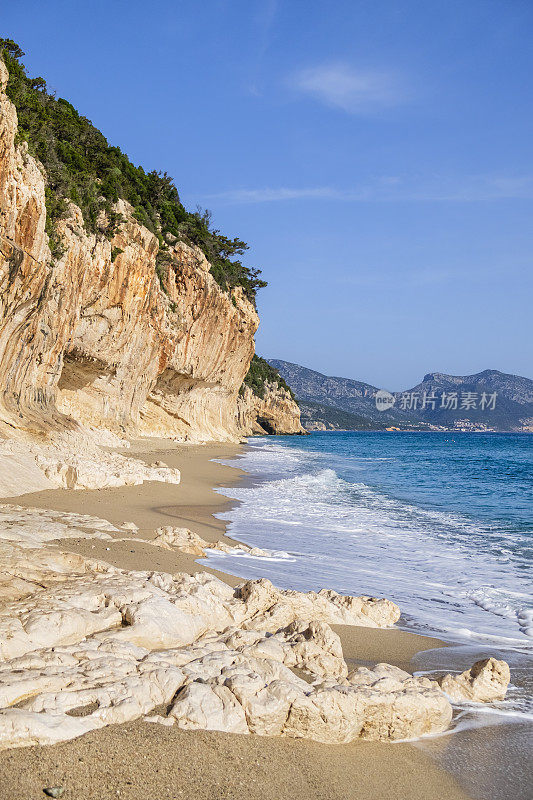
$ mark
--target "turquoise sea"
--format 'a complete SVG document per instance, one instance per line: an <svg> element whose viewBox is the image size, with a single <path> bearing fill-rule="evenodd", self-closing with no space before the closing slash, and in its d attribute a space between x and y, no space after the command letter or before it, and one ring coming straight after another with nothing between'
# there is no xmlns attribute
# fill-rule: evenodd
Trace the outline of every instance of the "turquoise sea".
<svg viewBox="0 0 533 800"><path fill-rule="evenodd" d="M519 434L365 432L322 432L303 437L267 437L251 439L243 457L235 462L249 474L244 484L223 491L241 502L223 517L229 520L229 536L273 552L270 559L256 559L243 555L209 557L209 564L247 578L265 576L281 587L303 590L333 588L342 593L384 596L396 602L402 610L400 628L438 636L457 643L504 653L523 664L533 645L532 553L533 537L533 435ZM523 711L530 707L522 689L514 693L514 709Z"/></svg>

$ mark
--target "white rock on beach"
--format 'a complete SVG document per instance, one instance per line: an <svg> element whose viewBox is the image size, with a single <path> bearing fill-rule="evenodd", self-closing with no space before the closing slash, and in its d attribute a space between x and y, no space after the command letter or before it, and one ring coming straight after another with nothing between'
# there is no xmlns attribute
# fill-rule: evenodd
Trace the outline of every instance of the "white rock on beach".
<svg viewBox="0 0 533 800"><path fill-rule="evenodd" d="M168 550L175 548L192 555L200 557L207 557L206 550L213 550L227 554L244 553L256 557L270 557L271 555L268 551L257 548L252 548L244 544L234 545L229 545L222 541L209 542L187 528L166 526L155 530L156 536L150 543Z"/></svg>
<svg viewBox="0 0 533 800"><path fill-rule="evenodd" d="M322 620L331 624L358 625L368 627L388 627L397 622L400 616L400 609L392 601L364 596L359 597L343 596L331 590L303 593L295 591L278 589L266 578L247 581L237 591L237 596L244 602L251 613L250 619L244 622L244 626L271 631L290 624L294 619Z"/></svg>
<svg viewBox="0 0 533 800"><path fill-rule="evenodd" d="M52 488L85 489L97 489L141 484L145 481L157 481L177 484L180 480L180 471L160 463L151 467L141 460L102 450L87 430L84 434L57 434L47 444L38 444L34 441L1 440L0 445L0 496L5 497Z"/></svg>
<svg viewBox="0 0 533 800"><path fill-rule="evenodd" d="M99 518L11 506L0 507L0 598L0 748L60 742L107 725L141 718L186 729L209 729L268 736L283 735L339 744L357 738L389 740L409 738L445 730L452 716L451 704L435 680L414 677L388 664L348 671L339 638L329 625L338 623L376 627L392 626L399 616L399 608L389 601L367 597L346 597L330 591L304 593L277 589L266 579L246 581L236 590L204 571L193 575L121 570L106 563L47 547L48 541L69 536L108 536L117 529ZM486 669L479 669L471 679L487 686Z"/></svg>
<svg viewBox="0 0 533 800"><path fill-rule="evenodd" d="M503 700L510 680L510 672L508 664L504 661L492 658L478 661L468 670L458 675L448 674L437 680L443 691L454 701L490 702Z"/></svg>
<svg viewBox="0 0 533 800"><path fill-rule="evenodd" d="M180 527L165 526L155 531L156 536L150 543L168 550L175 548L189 554L201 557L205 557L205 549L208 543L199 536L186 528Z"/></svg>
<svg viewBox="0 0 533 800"><path fill-rule="evenodd" d="M121 526L122 529L125 530L135 532L139 530L139 528L134 522L130 521L128 522L123 522Z"/></svg>

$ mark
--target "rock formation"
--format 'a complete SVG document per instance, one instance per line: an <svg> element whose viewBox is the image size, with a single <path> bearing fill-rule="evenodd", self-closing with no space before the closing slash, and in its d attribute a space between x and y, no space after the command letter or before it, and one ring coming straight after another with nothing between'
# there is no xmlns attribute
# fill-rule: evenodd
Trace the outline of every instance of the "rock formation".
<svg viewBox="0 0 533 800"><path fill-rule="evenodd" d="M477 661L469 670L457 675L447 674L437 681L445 693L454 701L489 702L503 700L510 680L510 672L508 664L504 661L493 658Z"/></svg>
<svg viewBox="0 0 533 800"><path fill-rule="evenodd" d="M0 597L0 748L56 743L108 725L137 719L194 730L206 729L258 735L308 738L327 743L340 743L358 739L398 740L446 730L452 716L451 704L436 682L385 664L348 670L339 637L329 625L340 624L387 627L397 622L400 611L391 601L366 597L346 597L330 591L304 593L280 590L264 579L247 581L235 590L205 571L194 575L128 571L52 547L55 541L84 536L111 539L121 531L104 520L88 516L5 505L0 508ZM473 666L474 679L486 673L485 667Z"/></svg>
<svg viewBox="0 0 533 800"><path fill-rule="evenodd" d="M259 321L254 308L238 288L230 294L221 290L210 273L208 263L199 248L178 242L172 247L170 265L162 286L155 270L158 239L134 218L130 207L120 200L116 209L126 220L111 240L86 232L80 210L70 203L69 216L59 222L65 253L53 262L46 233L45 179L37 161L28 154L26 144L15 145L17 127L16 110L2 91L0 141L1 303L0 368L2 431L12 426L36 433L75 427L75 421L120 433L127 431L211 439L235 439L238 434L235 422L235 400L253 353L253 337ZM1 87L3 91L8 77L4 64L0 64Z"/></svg>
<svg viewBox="0 0 533 800"><path fill-rule="evenodd" d="M267 382L264 388L264 396L260 397L251 390L249 386L244 386L242 395L238 397L237 414L239 427L245 435L284 434L301 434L306 433L300 422L300 409L289 392L281 386Z"/></svg>
<svg viewBox="0 0 533 800"><path fill-rule="evenodd" d="M229 554L246 554L255 557L268 558L271 554L265 550L241 544L235 546L229 545L222 541L208 542L197 534L185 528L166 526L155 530L156 535L150 544L169 550L176 548L186 553L200 557L207 557L206 549ZM127 541L137 541L133 537Z"/></svg>
<svg viewBox="0 0 533 800"><path fill-rule="evenodd" d="M106 218L99 219L99 233L87 233L79 207L69 202L67 215L57 223L64 253L53 260L46 231L45 176L41 164L29 154L26 142L17 143L17 114L4 91L9 74L0 60L0 436L9 439L57 440L58 432L72 437L94 430L94 444L107 443L105 436L155 435L191 441L236 441L251 428L252 410L246 413L246 425L240 427L237 415L238 392L254 351L254 336L259 321L255 308L239 286L228 293L217 284L200 248L177 241L169 246L167 265L156 275L157 237L135 219L131 206L119 199L114 209L124 219L112 237L106 237ZM297 406L289 412L286 398L280 398L278 433L283 430L282 421L287 419L289 433L299 427ZM277 399L272 397L267 406L274 407Z"/></svg>
<svg viewBox="0 0 533 800"><path fill-rule="evenodd" d="M178 469L172 469L166 466L149 466L145 462L116 453L111 453L101 449L96 442L96 434L91 437L72 433L55 435L51 441L36 441L0 440L0 496L7 497L51 488L90 489L137 485L147 481L160 481L170 483L180 483L180 473ZM101 432L97 432L98 441L101 441Z"/></svg>

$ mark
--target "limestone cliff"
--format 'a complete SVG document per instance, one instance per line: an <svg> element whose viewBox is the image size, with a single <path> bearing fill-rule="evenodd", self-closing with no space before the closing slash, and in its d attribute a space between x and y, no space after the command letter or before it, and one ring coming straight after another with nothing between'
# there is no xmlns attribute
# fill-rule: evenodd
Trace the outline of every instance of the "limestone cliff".
<svg viewBox="0 0 533 800"><path fill-rule="evenodd" d="M0 63L0 434L9 437L27 434L45 436L52 431L80 429L80 425L125 434L163 435L194 440L237 440L241 435L236 414L238 392L252 357L258 318L254 307L239 287L223 292L209 271L209 264L200 248L177 241L170 249L166 272L160 280L155 271L159 240L135 218L125 201L118 201L115 208L125 219L111 239L105 238L106 218L99 219L100 233L87 233L79 207L70 202L68 215L57 224L64 252L53 260L46 231L45 177L40 163L29 155L26 143L16 144L17 117L15 108L4 92L8 76L4 64Z"/></svg>
<svg viewBox="0 0 533 800"><path fill-rule="evenodd" d="M304 434L305 431L301 424L299 407L288 390L274 382L265 382L263 398L254 393L250 387L244 386L241 395L238 400L238 424L244 435L285 434Z"/></svg>

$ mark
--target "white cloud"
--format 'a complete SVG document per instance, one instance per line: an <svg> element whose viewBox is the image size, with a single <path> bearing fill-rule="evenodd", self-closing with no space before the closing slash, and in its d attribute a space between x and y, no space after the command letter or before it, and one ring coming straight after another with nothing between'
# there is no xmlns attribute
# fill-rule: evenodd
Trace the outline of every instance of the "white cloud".
<svg viewBox="0 0 533 800"><path fill-rule="evenodd" d="M382 176L352 188L338 188L330 186L304 187L270 187L234 189L207 195L207 199L211 199L233 204L250 204L296 200L328 200L346 202L484 202L512 199L533 200L533 175L526 174L519 177L507 176L483 175L461 177L434 176L430 179L404 179L397 176Z"/></svg>
<svg viewBox="0 0 533 800"><path fill-rule="evenodd" d="M350 114L366 114L384 108L392 107L407 100L407 93L398 76L388 72L358 70L345 63L334 63L321 65L301 70L293 75L288 82L292 88L309 95L331 107L339 108Z"/></svg>
<svg viewBox="0 0 533 800"><path fill-rule="evenodd" d="M229 203L242 204L249 204L299 199L346 199L346 193L326 186L324 187L296 188L284 187L274 188L240 189L231 190L215 194L208 195L208 199L220 199Z"/></svg>

